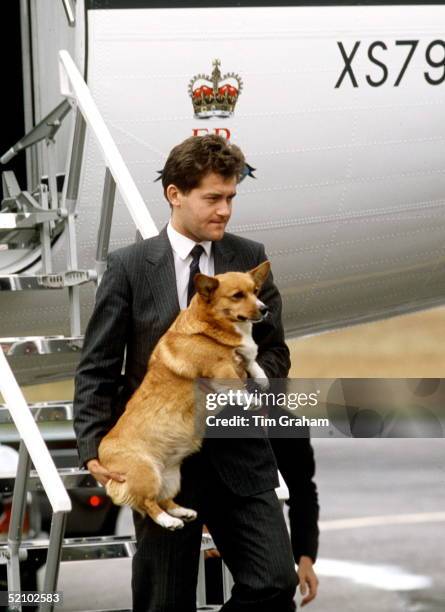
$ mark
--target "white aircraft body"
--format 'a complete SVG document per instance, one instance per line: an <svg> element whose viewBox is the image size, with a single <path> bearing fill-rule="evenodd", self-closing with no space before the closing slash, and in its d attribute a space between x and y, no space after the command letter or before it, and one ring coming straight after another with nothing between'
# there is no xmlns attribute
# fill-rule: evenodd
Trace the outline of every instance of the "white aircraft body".
<svg viewBox="0 0 445 612"><path fill-rule="evenodd" d="M71 27L66 18L72 3L43 0L31 4L33 97L36 123L63 100L59 85L58 50L67 48L78 66L159 231L166 224L170 212L158 178L171 147L190 136L217 132L243 148L250 169L239 186L228 231L264 242L284 304L283 319L287 336L310 334L441 305L445 300L445 42L443 5L327 5L250 6L245 2L211 3L77 0ZM67 290L2 292L0 306L0 337L69 334ZM76 210L76 229L80 269L94 268L105 165L94 136L87 130ZM0 274L38 273L42 263L39 246L0 250ZM121 197L116 193L110 251L134 242L136 228ZM57 172L66 173L73 111L65 119L56 139ZM77 355L48 356L48 367L54 377L68 376ZM52 243L53 272L65 268L66 236L65 231ZM86 325L95 298L92 282L80 288L82 327ZM36 380L50 371L23 358L17 365L23 379ZM42 145L37 160L38 175L49 173Z"/></svg>

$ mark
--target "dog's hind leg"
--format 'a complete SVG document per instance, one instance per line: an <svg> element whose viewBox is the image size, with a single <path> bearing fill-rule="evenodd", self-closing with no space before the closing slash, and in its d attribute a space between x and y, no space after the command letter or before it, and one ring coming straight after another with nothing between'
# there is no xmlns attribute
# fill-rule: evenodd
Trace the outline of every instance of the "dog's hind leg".
<svg viewBox="0 0 445 612"><path fill-rule="evenodd" d="M160 468L155 468L157 480L157 485L156 489L152 487L148 492L149 494L144 496L143 505L146 512L152 518L154 522L167 529L172 530L178 529L184 527L184 522L178 517L172 516L165 511L159 502L159 499L164 497L166 491L174 490L176 495L180 481L179 470L176 478L172 478L174 475L165 470L161 472ZM166 496L170 496L169 492Z"/></svg>
<svg viewBox="0 0 445 612"><path fill-rule="evenodd" d="M165 499L160 501L159 502L159 506L165 510L168 514L174 517L181 519L186 522L194 520L197 518L197 513L195 510L181 506L176 503L171 499Z"/></svg>
<svg viewBox="0 0 445 612"><path fill-rule="evenodd" d="M163 481L159 467L154 462L149 459L141 460L141 455L131 456L131 466L124 471L126 480L123 484L111 481L107 486L107 491L110 495L115 503L122 504L128 504L142 515L148 514L154 522L168 529L176 529L184 526L183 521L168 514L158 505L158 501L163 485ZM120 471L116 466L115 470ZM127 462L129 458L127 454Z"/></svg>
<svg viewBox="0 0 445 612"><path fill-rule="evenodd" d="M151 499L145 499L144 502L144 508L146 509L147 513L155 522L161 526L170 530L175 530L184 527L184 522L179 518L172 516L163 510L157 502Z"/></svg>
<svg viewBox="0 0 445 612"><path fill-rule="evenodd" d="M172 499L176 496L180 489L180 469L178 465L166 467L162 473L162 484L158 499L158 505L171 516L186 521L190 521L196 519L197 515L196 511L192 509L183 507L175 503Z"/></svg>

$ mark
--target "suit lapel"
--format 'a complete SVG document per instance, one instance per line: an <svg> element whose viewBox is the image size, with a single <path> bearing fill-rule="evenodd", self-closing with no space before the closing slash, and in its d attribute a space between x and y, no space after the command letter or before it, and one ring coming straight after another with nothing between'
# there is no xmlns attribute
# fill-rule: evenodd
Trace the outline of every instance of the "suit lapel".
<svg viewBox="0 0 445 612"><path fill-rule="evenodd" d="M215 274L220 274L229 271L237 269L236 261L232 261L234 260L235 253L228 243L227 237L223 237L221 240L213 243L213 250Z"/></svg>
<svg viewBox="0 0 445 612"><path fill-rule="evenodd" d="M154 299L154 303L159 319L161 334L173 321L180 310L177 292L175 269L173 253L165 226L159 235L147 241L147 250L146 259L147 263L146 272L146 276Z"/></svg>

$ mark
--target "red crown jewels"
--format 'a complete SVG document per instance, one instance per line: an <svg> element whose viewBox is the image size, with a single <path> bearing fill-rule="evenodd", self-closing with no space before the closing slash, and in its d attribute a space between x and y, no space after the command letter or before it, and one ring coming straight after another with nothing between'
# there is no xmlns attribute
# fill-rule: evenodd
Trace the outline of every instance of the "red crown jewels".
<svg viewBox="0 0 445 612"><path fill-rule="evenodd" d="M196 118L203 119L213 117L228 117L232 115L243 85L240 76L234 73L227 73L222 76L219 67L221 63L217 58L212 63L214 67L211 76L203 74L198 74L191 79L188 90L191 98Z"/></svg>

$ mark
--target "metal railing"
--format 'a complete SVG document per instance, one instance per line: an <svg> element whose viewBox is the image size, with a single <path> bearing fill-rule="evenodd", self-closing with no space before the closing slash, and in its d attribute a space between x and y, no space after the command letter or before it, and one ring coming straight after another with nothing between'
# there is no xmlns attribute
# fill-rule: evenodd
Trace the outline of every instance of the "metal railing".
<svg viewBox="0 0 445 612"><path fill-rule="evenodd" d="M67 513L71 511L71 501L60 477L46 445L1 347L0 348L0 391L20 436L19 459L14 488L12 507L8 536L7 575L9 591L20 591L20 561L22 557L20 549L31 461L35 467L47 495L53 511L43 591L48 592L56 591L62 546L62 542L65 529ZM47 603L41 605L40 611L53 611L53 604ZM21 604L11 604L10 610L21 610Z"/></svg>

